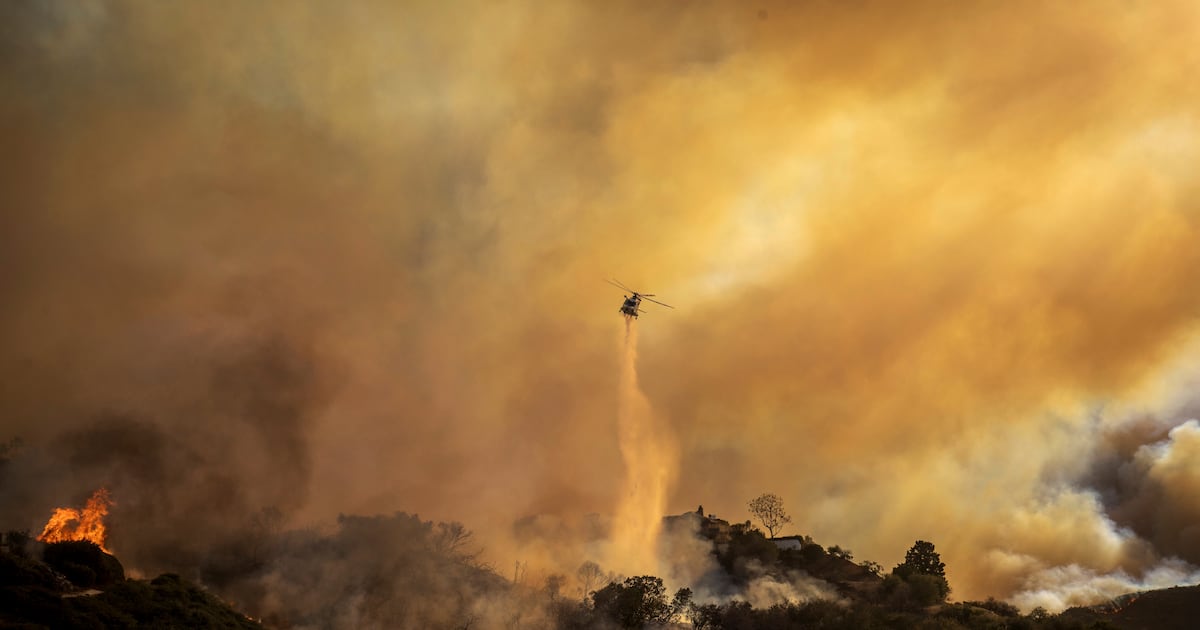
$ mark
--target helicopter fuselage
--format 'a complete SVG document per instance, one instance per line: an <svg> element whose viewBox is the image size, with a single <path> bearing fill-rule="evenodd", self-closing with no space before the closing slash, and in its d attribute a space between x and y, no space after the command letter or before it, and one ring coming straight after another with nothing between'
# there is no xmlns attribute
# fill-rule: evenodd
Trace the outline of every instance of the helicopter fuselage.
<svg viewBox="0 0 1200 630"><path fill-rule="evenodd" d="M635 293L634 295L626 297L624 302L619 311L620 312L628 317L637 318L641 301L641 297Z"/></svg>
<svg viewBox="0 0 1200 630"><path fill-rule="evenodd" d="M607 280L607 282L624 290L629 292L619 310L624 315L628 318L637 318L642 311L640 307L644 300L669 308L674 308L674 307L654 299L654 294L646 293L640 293L618 282L611 280Z"/></svg>

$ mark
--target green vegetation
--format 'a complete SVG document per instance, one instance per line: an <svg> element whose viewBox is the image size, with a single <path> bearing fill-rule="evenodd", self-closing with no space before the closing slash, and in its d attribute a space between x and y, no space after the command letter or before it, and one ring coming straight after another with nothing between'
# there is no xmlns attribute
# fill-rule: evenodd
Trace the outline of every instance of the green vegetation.
<svg viewBox="0 0 1200 630"><path fill-rule="evenodd" d="M895 567L890 575L884 581L880 590L894 607L902 608L925 607L944 602L951 591L949 583L945 577L945 566L932 543L919 540L907 551L905 561Z"/></svg>
<svg viewBox="0 0 1200 630"><path fill-rule="evenodd" d="M717 552L717 559L724 570L738 583L745 583L756 574L757 567L768 567L774 565L779 558L780 552L777 546L769 540L758 530L738 527L732 530L730 540L724 551Z"/></svg>
<svg viewBox="0 0 1200 630"><path fill-rule="evenodd" d="M593 596L594 608L598 615L611 621L623 628L641 628L647 625L659 625L668 623L674 616L682 611L681 607L690 602L690 591L683 589L677 592L671 604L667 601L665 588L662 579L654 576L639 576L628 578L622 583L612 583L597 591Z"/></svg>
<svg viewBox="0 0 1200 630"><path fill-rule="evenodd" d="M1025 616L1013 605L991 599L983 602L944 603L950 588L944 575L945 567L931 542L917 541L895 571L880 579L877 563L854 564L851 552L833 545L828 552L810 538L801 536L801 549L779 550L762 532L747 526L735 525L728 546L713 549L729 583L737 587L766 574L780 579L797 571L828 582L841 593L837 601L817 599L784 603L760 609L738 599L721 604L696 602L692 591L683 587L669 600L662 580L654 576L637 576L617 582L590 561L581 568L581 574L606 583L582 602L548 595L553 627L580 630L599 630L611 628L666 628L686 622L698 630L879 630L896 628L911 630L1097 630L1113 627L1096 618L1079 615L1047 615L1042 609Z"/></svg>
<svg viewBox="0 0 1200 630"><path fill-rule="evenodd" d="M940 561L940 556L935 550L935 546L930 542L918 540L906 553L905 560L902 566L907 566L917 573L934 576L945 577L945 565Z"/></svg>
<svg viewBox="0 0 1200 630"><path fill-rule="evenodd" d="M887 605L872 602L815 600L780 604L765 608L754 608L746 601L734 601L724 604L697 604L691 600L691 592L683 588L669 604L663 592L654 586L662 581L650 575L631 579L636 583L614 584L590 606L560 601L552 607L555 627L564 629L599 630L615 627L626 628L667 628L673 622L688 622L697 630L877 630L894 629L917 630L1101 630L1117 628L1105 621L1087 617L1049 616L1044 613L1021 615L1014 607L994 600L945 605L933 610L897 610Z"/></svg>

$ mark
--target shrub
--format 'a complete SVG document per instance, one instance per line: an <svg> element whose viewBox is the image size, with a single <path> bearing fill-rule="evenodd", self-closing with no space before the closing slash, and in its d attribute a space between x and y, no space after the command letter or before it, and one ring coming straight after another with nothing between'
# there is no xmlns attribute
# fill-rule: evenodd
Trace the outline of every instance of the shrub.
<svg viewBox="0 0 1200 630"><path fill-rule="evenodd" d="M912 590L913 599L919 606L927 606L943 602L949 594L950 589L948 583L944 577L922 574L915 574L909 577L906 581Z"/></svg>
<svg viewBox="0 0 1200 630"><path fill-rule="evenodd" d="M628 578L622 583L612 583L597 591L593 596L595 610L625 628L640 628L648 624L660 624L669 622L672 616L672 610L667 601L666 592L662 579L654 576L639 576Z"/></svg>
<svg viewBox="0 0 1200 630"><path fill-rule="evenodd" d="M125 577L122 565L115 557L104 552L96 544L89 541L66 541L48 544L43 552L43 560L51 567L65 576L75 585L84 588L102 588L123 582Z"/></svg>

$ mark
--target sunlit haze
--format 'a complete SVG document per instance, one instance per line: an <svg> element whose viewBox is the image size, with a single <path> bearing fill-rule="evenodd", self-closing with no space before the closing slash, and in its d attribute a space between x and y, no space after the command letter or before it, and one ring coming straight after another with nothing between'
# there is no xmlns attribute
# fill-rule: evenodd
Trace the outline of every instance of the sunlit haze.
<svg viewBox="0 0 1200 630"><path fill-rule="evenodd" d="M684 550L659 553L661 516L703 509L735 524L751 519L746 502L766 492L781 496L793 520L781 532L841 546L891 569L915 540L935 541L956 599L990 597L1054 611L1140 589L1200 583L1200 2L1192 2L675 2L12 2L0 7L0 190L0 444L19 439L0 480L0 529L39 530L58 506L79 506L101 486L111 491L107 545L132 572L180 571L268 513L281 529L332 531L340 515L412 514L469 527L480 558L508 578L574 573L588 559L622 575L653 574L685 587ZM661 300L629 323L618 311L626 294L610 278Z"/></svg>

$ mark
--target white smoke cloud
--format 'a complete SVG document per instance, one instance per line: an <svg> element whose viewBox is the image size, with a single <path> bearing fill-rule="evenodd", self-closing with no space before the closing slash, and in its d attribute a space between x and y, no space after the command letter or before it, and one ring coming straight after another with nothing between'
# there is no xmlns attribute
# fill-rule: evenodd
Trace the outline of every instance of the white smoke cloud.
<svg viewBox="0 0 1200 630"><path fill-rule="evenodd" d="M1023 589L1014 594L1010 601L1027 612L1039 606L1054 614L1072 606L1094 605L1126 594L1175 586L1200 584L1200 569L1177 558L1168 558L1138 578L1120 570L1105 574L1099 573L1092 569L1075 564L1051 567L1034 572L1026 578Z"/></svg>
<svg viewBox="0 0 1200 630"><path fill-rule="evenodd" d="M744 599L756 608L769 608L777 604L800 603L818 599L833 601L841 600L835 587L831 584L798 571L789 571L783 576L769 574L760 566L749 565L751 570L756 570L762 574L751 580L745 590Z"/></svg>

